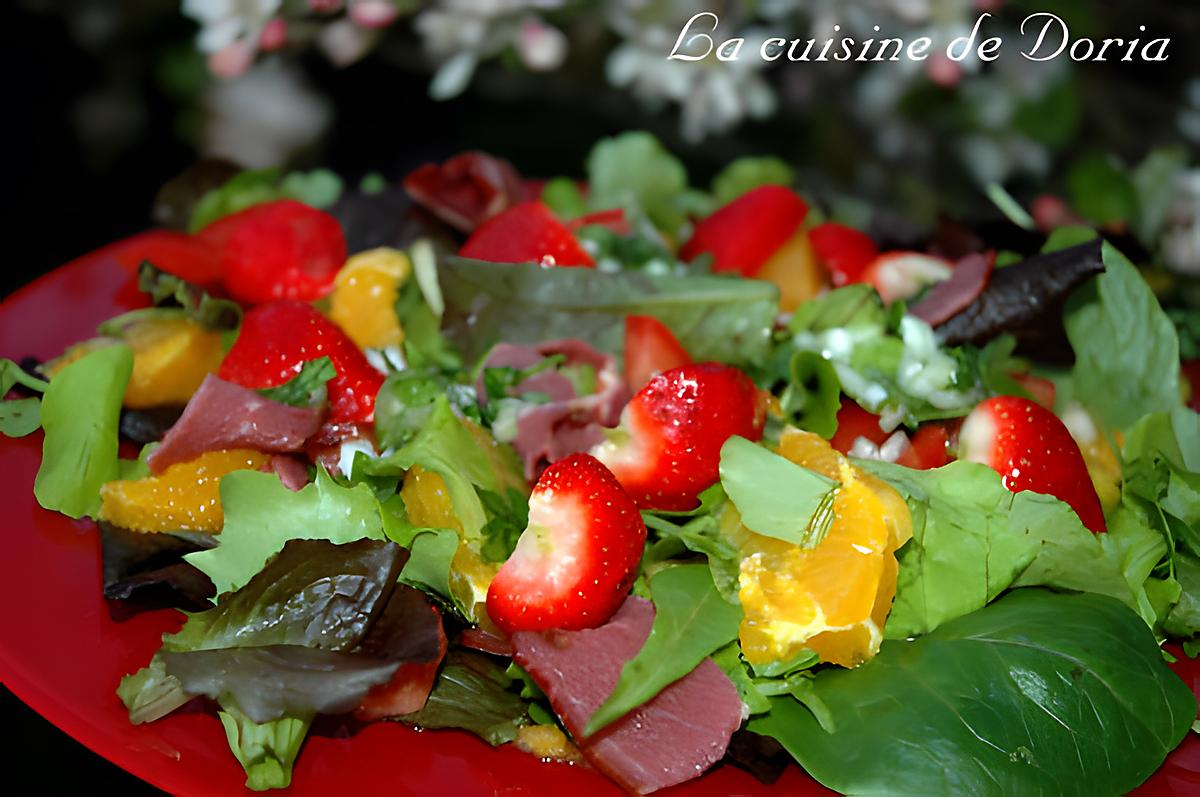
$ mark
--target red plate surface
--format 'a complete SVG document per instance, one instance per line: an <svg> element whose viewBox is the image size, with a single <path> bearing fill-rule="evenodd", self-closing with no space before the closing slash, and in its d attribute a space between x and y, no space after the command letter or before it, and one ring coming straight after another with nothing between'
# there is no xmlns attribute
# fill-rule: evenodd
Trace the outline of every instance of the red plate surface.
<svg viewBox="0 0 1200 797"><path fill-rule="evenodd" d="M161 633L178 630L181 615L168 611L146 613L120 625L110 620L101 596L99 541L92 524L41 510L33 499L32 484L40 459L40 433L16 441L0 437L0 505L5 507L4 551L0 565L0 678L15 694L58 727L105 758L170 793L192 795L244 792L243 774L227 746L220 724L213 715L186 712L143 726L131 726L114 690L121 677L145 664L158 647ZM540 763L510 746L494 749L469 734L447 731L419 733L395 723L376 723L350 739L310 738L299 756L290 793L318 795L336 793L523 797L548 794L620 795L619 789L587 768ZM139 303L129 270L117 262L128 240L83 257L25 287L0 304L0 357L55 356L67 345L92 335L97 323ZM727 766L662 794L674 797L762 796L829 794L794 766L773 786L764 786L743 771ZM1200 740L1191 735L1139 794L1200 794ZM1194 688L1200 686L1200 666L1183 658L1175 668Z"/></svg>

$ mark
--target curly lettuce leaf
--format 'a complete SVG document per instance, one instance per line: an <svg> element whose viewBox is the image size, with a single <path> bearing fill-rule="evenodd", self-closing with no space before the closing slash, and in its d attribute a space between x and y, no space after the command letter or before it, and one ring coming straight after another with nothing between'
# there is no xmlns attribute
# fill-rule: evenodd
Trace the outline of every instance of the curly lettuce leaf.
<svg viewBox="0 0 1200 797"><path fill-rule="evenodd" d="M225 521L218 547L189 554L184 559L210 577L219 594L239 589L262 569L267 560L282 549L287 541L295 539L318 539L341 543L367 538L384 539L378 501L366 485L340 486L322 469L318 469L316 480L296 493L288 490L274 474L251 471L235 471L222 479L220 489Z"/></svg>
<svg viewBox="0 0 1200 797"><path fill-rule="evenodd" d="M792 168L782 159L771 156L743 157L731 162L714 177L711 186L713 198L718 205L723 205L736 199L751 190L767 185L780 185L789 186L794 182L795 174Z"/></svg>
<svg viewBox="0 0 1200 797"><path fill-rule="evenodd" d="M843 793L881 795L975 794L1117 794L1129 792L1151 774L1189 731L1198 707L1191 689L1165 667L1156 640L1137 616L1116 600L1095 594L1069 595L1022 589L915 640L886 640L876 658L853 670L827 669L811 680L812 695L828 711L825 728L811 710L791 697L772 697L770 712L750 720L749 730L777 739L822 784ZM1113 755L1113 740L1120 740L1120 755Z"/></svg>
<svg viewBox="0 0 1200 797"><path fill-rule="evenodd" d="M194 232L223 217L255 205L286 198L294 199L317 208L331 207L340 198L343 188L342 179L329 170L319 169L308 172L293 172L284 176L277 167L241 171L223 184L206 192L196 203L192 210L188 226L190 232Z"/></svg>
<svg viewBox="0 0 1200 797"><path fill-rule="evenodd" d="M118 459L118 425L122 402L133 364L133 353L129 346L120 344L100 347L61 369L46 388L41 405L41 423L45 432L42 460L34 485L35 497L43 508L60 512L73 518L96 515L100 506L100 486L121 476Z"/></svg>
<svg viewBox="0 0 1200 797"><path fill-rule="evenodd" d="M675 230L685 219L675 203L688 187L686 168L652 134L644 131L629 131L611 138L602 139L594 145L586 161L588 184L588 204L594 209L624 208L628 212L639 211L646 214L661 229Z"/></svg>

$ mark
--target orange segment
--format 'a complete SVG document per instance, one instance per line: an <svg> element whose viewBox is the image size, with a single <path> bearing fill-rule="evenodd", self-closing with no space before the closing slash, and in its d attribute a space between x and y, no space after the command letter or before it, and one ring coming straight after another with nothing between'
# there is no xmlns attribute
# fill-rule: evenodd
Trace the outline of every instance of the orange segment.
<svg viewBox="0 0 1200 797"><path fill-rule="evenodd" d="M385 246L353 255L337 275L330 299L329 317L361 348L374 348L379 349L403 344L404 334L395 311L399 287L412 271L410 261L403 252Z"/></svg>
<svg viewBox="0 0 1200 797"><path fill-rule="evenodd" d="M182 531L219 532L223 524L223 513L220 501L219 482L222 477L236 470L258 469L267 463L268 456L246 448L208 452L190 461L171 466L160 475L129 481L115 481L104 484L101 489L100 519L121 527L142 532Z"/></svg>
<svg viewBox="0 0 1200 797"><path fill-rule="evenodd" d="M218 370L224 355L220 334L186 318L148 320L133 323L123 331L123 337L135 351L133 369L124 399L124 406L135 409L174 404L186 404L208 374Z"/></svg>
<svg viewBox="0 0 1200 797"><path fill-rule="evenodd" d="M858 469L816 434L788 429L781 438L778 453L796 463L841 482L834 500L834 519L828 534L820 544L810 549L756 534L743 527L728 535L728 521L723 518L722 528L743 553L739 581L739 595L744 612L740 635L744 656L754 665L795 658L805 647L817 653L821 660L851 668L874 656L882 639L882 629L895 592L898 571L894 552L911 536L911 519L903 499L890 486Z"/></svg>
<svg viewBox="0 0 1200 797"><path fill-rule="evenodd" d="M792 312L804 302L816 297L824 287L823 272L818 263L806 231L800 230L777 250L762 266L754 276L757 279L773 282L780 290L780 309L785 312Z"/></svg>

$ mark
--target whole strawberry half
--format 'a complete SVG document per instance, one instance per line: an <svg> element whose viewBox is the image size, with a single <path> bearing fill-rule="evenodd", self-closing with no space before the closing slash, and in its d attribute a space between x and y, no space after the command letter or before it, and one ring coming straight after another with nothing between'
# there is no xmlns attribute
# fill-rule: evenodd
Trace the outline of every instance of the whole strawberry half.
<svg viewBox="0 0 1200 797"><path fill-rule="evenodd" d="M1001 474L1004 486L1012 492L1026 490L1054 496L1071 506L1079 516L1085 526L1094 532L1104 532L1106 527L1102 508L1079 447L1064 424L1053 412L1030 400L1011 396L998 396L983 401L967 416L959 436L960 458L985 464Z"/></svg>
<svg viewBox="0 0 1200 797"><path fill-rule="evenodd" d="M680 257L688 262L703 253L710 253L713 257L712 270L716 272L738 272L747 277L753 277L768 259L800 229L808 211L807 205L802 198L789 188L777 185L766 185L754 189L731 201L697 223L692 236L680 250Z"/></svg>
<svg viewBox="0 0 1200 797"><path fill-rule="evenodd" d="M609 433L609 439L595 447L592 453L608 467L641 508L680 511L695 507L699 493L717 481L721 446L734 434L753 440L761 439L766 407L752 380L736 368L712 362L680 366L654 375L623 410L619 427Z"/></svg>
<svg viewBox="0 0 1200 797"><path fill-rule="evenodd" d="M282 301L257 306L246 313L237 340L221 365L218 377L254 389L275 387L293 378L306 362L327 356L338 374L326 384L331 423L366 423L373 419L375 399L385 377L369 363L364 355L341 329L311 306L302 302Z"/></svg>
<svg viewBox="0 0 1200 797"><path fill-rule="evenodd" d="M605 466L589 454L575 454L558 461L545 470L532 491L529 502L528 523L513 552L489 585L486 603L488 615L499 628L509 634L523 630L578 629L600 626L619 608L635 578L646 540L646 529L636 505Z"/></svg>

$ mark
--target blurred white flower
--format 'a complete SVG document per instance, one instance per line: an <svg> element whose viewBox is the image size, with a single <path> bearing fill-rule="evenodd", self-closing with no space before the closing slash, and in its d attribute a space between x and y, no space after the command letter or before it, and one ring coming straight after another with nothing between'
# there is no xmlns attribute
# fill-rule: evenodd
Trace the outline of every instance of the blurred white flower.
<svg viewBox="0 0 1200 797"><path fill-rule="evenodd" d="M1161 251L1166 265L1175 272L1200 278L1200 169L1193 169L1177 175L1174 188L1175 198L1168 214L1167 225L1161 240Z"/></svg>
<svg viewBox="0 0 1200 797"><path fill-rule="evenodd" d="M182 12L200 24L201 29L197 36L197 45L203 53L212 54L238 41L256 42L268 21L279 12L283 0L183 0Z"/></svg>
<svg viewBox="0 0 1200 797"><path fill-rule="evenodd" d="M268 58L258 63L239 80L214 84L203 98L207 116L202 134L202 151L207 156L224 156L250 169L286 163L295 153L313 144L330 125L333 115L329 101L310 87L296 64L277 58Z"/></svg>

